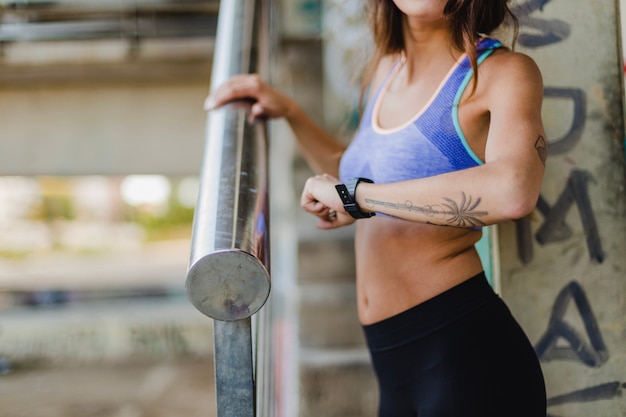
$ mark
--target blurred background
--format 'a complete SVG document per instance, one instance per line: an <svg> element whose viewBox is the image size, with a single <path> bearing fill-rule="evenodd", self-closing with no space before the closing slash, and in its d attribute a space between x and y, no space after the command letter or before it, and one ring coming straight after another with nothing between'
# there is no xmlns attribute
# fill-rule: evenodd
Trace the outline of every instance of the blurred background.
<svg viewBox="0 0 626 417"><path fill-rule="evenodd" d="M205 137L206 114L201 106L209 91L219 0L0 0L0 417L206 417L215 415L212 321L194 309L186 298L184 287ZM294 145L288 127L278 120L272 127L272 239L273 357L276 416L375 416L376 388L356 316L353 278L351 229L319 233L312 219L299 212L297 201L303 181L310 173ZM319 122L348 142L357 122L358 81L353 77L368 53L362 0L285 0L273 2L277 36L270 77L284 91L294 96ZM571 168L585 166L605 185L607 176L622 193L605 205L595 201L606 258L586 251L598 248L576 216L567 218L575 234L540 254L519 253L513 225L506 226L487 248L486 268L494 268L494 278L526 327L534 343L542 338L558 290L579 274L620 280L624 273L613 255L623 252L623 190L618 177L601 168L610 157L596 152L591 166L568 147L553 156L556 168L544 194L552 202L559 197ZM589 49L595 47L579 40L606 26L610 45L601 51L604 71L578 69L583 75L602 79L589 88L587 127L592 140L612 129L592 127L604 104L621 103L607 112L618 117L612 133L623 132L621 102L624 88L611 66L621 52L616 2L604 2L590 30L584 11L572 12L571 0L533 1L518 1L526 7L521 26L528 42L520 47L535 53L542 69L555 66L554 47L571 48L565 39ZM621 395L624 366L602 367L609 357L579 369L569 362L550 379L553 417L626 415ZM618 334L622 333L623 300L614 303L593 292L602 289L587 282L605 337L615 357L620 358ZM547 104L549 137L560 137L581 114L559 102L557 107ZM546 85L580 85L570 62L568 71L546 72ZM528 284L524 274L551 274L562 265L553 259L563 259L570 269L545 283ZM533 45L532 38L552 28L553 41ZM621 298L620 286L601 287ZM498 278L499 261L511 266ZM603 221L614 215L622 219L619 225ZM563 142L577 134L572 127ZM544 250L544 241L529 243ZM540 226L537 215L532 224L534 231Z"/></svg>
<svg viewBox="0 0 626 417"><path fill-rule="evenodd" d="M208 90L219 1L97 1L0 1L0 118L2 127L0 200L0 416L215 416L213 386L211 321L191 307L184 292L190 238L204 138L205 114L201 106Z"/></svg>

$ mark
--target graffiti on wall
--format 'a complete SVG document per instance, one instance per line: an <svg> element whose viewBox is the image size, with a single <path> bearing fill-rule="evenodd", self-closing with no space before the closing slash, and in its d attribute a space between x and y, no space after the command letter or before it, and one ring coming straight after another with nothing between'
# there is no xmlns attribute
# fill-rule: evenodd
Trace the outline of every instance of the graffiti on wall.
<svg viewBox="0 0 626 417"><path fill-rule="evenodd" d="M606 364L609 358L609 351L605 343L596 317L583 287L576 281L572 281L563 288L556 297L548 323L547 328L535 346L535 350L541 362L547 362L559 360L572 361L587 367L599 368ZM614 399L621 396L626 388L626 382L618 381L611 381L561 394L548 399L547 404L549 408L560 405L574 403L582 403ZM571 304L575 309L575 314L583 324L584 331L579 330L566 319L566 314ZM547 417L558 417L552 413Z"/></svg>
<svg viewBox="0 0 626 417"><path fill-rule="evenodd" d="M601 264L605 257L588 191L588 184L594 182L591 173L581 169L573 169L569 176L563 190L555 203L551 206L543 196L539 197L537 208L544 220L536 234L534 240L541 245L569 240L573 234L571 228L564 219L574 205L577 209L586 239L590 260ZM560 42L570 36L571 24L558 19L546 19L537 16L551 0L528 0L514 10L519 19L522 30L519 36L519 44L529 48L537 48ZM565 154L574 148L583 137L586 115L586 95L582 89L575 87L545 87L544 92L545 100L566 100L572 102L573 113L572 122L565 134L549 140L549 152L551 156ZM519 259L525 264L533 260L533 241L530 229L530 220L527 218L517 221L516 231Z"/></svg>
<svg viewBox="0 0 626 417"><path fill-rule="evenodd" d="M610 354L591 304L582 285L576 281L570 281L556 296L545 331L535 345L535 351L542 362L565 361L573 362L588 368L601 368L609 361ZM585 238L590 260L596 264L604 263L605 256L588 188L596 183L591 173L583 168L574 168L570 172L557 199L551 203L541 194L537 204L537 211L542 217L542 222L533 236L531 229L531 223L529 217L516 222L517 255L524 265L533 259L533 246L535 242L540 245L564 242L574 237L572 226L565 219L572 209L576 207ZM564 20L543 18L542 13L546 5L557 0L527 0L515 8L514 12L519 18L521 30L518 42L526 48L538 48L558 43L570 37L572 26ZM562 136L549 140L549 156L565 155L577 146L583 136L587 111L587 98L583 89L572 87L546 87L544 91L545 100L568 100L573 110L571 125ZM611 380L593 386L577 387L572 391L559 394L548 399L548 408L566 404L591 402L617 399L626 389L626 381ZM576 327L567 320L573 316L582 324ZM551 413L548 417L558 417Z"/></svg>
<svg viewBox="0 0 626 417"><path fill-rule="evenodd" d="M553 0L529 0L515 7L513 11L518 18L525 31L520 34L518 41L521 45L529 48L545 46L557 43L569 37L571 30L570 24L564 21L557 19L545 19L537 16L537 12L543 11L544 6Z"/></svg>
<svg viewBox="0 0 626 417"><path fill-rule="evenodd" d="M570 173L566 185L554 205L550 206L544 197L540 194L536 208L543 216L544 220L535 235L536 242L542 245L552 243L565 241L571 238L573 233L571 228L564 219L574 204L576 205L586 239L587 246L590 259L598 263L603 263L605 255L602 245L588 190L588 183L593 181L593 177L588 171L580 169L573 169ZM530 237L530 218L525 218L516 221L516 230L518 250L518 256L523 263L529 263L533 257L533 243Z"/></svg>
<svg viewBox="0 0 626 417"><path fill-rule="evenodd" d="M537 343L535 347L538 356L545 361L562 359L579 361L590 367L600 367L608 360L608 352L591 306L583 289L578 282L572 281L559 293L554 303L547 330ZM586 330L586 336L580 333L563 318L572 299ZM567 341L567 346L558 346L557 341L561 338Z"/></svg>

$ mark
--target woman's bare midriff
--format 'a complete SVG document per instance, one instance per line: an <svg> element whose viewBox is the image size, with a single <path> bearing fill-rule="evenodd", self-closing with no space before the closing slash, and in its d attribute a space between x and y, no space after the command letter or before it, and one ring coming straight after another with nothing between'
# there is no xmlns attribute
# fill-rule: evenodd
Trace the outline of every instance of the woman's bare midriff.
<svg viewBox="0 0 626 417"><path fill-rule="evenodd" d="M358 310L361 323L365 325L383 320L413 307L447 290L481 272L483 268L474 246L481 236L481 231L461 228L437 226L406 221L384 216L378 216L357 222L356 239L355 238Z"/></svg>

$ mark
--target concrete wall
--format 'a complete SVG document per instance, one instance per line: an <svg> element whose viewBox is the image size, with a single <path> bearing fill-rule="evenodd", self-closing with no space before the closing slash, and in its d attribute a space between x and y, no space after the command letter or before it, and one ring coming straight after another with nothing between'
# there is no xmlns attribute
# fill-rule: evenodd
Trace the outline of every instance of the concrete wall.
<svg viewBox="0 0 626 417"><path fill-rule="evenodd" d="M625 338L626 314L626 230L623 146L623 74L617 1L554 0L550 1L527 1L524 8L518 11L522 23L519 47L536 59L544 74L545 92L544 118L550 145L547 169L540 200L534 215L525 221L500 226L499 260L501 264L502 294L534 343L546 376L549 401L549 414L556 416L607 416L623 415L626 402L621 396L626 372Z"/></svg>
<svg viewBox="0 0 626 417"><path fill-rule="evenodd" d="M0 122L2 129L0 144L0 175L75 175L98 174L110 175L139 174L190 175L199 172L204 143L204 128L206 116L201 106L208 91L208 76L204 79L172 79L165 82L138 82L102 81L66 84L54 82L40 82L34 85L5 85L0 91Z"/></svg>

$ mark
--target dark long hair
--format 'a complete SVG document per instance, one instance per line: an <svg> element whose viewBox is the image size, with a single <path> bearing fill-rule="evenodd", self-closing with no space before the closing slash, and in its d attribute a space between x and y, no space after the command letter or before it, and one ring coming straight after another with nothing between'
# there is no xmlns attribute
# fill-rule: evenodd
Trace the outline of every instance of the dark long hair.
<svg viewBox="0 0 626 417"><path fill-rule="evenodd" d="M518 21L508 6L509 0L449 0L444 8L444 14L449 22L452 32L452 38L456 47L468 55L473 69L473 85L472 92L476 90L477 80L477 60L476 41L482 35L489 35L504 22L509 24L514 28L513 41L514 45L518 30ZM363 80L362 89L361 106L363 98L363 93L371 81L375 71L384 55L405 52L404 25L404 15L396 6L392 0L369 0L369 19L375 47L374 54L366 68Z"/></svg>

